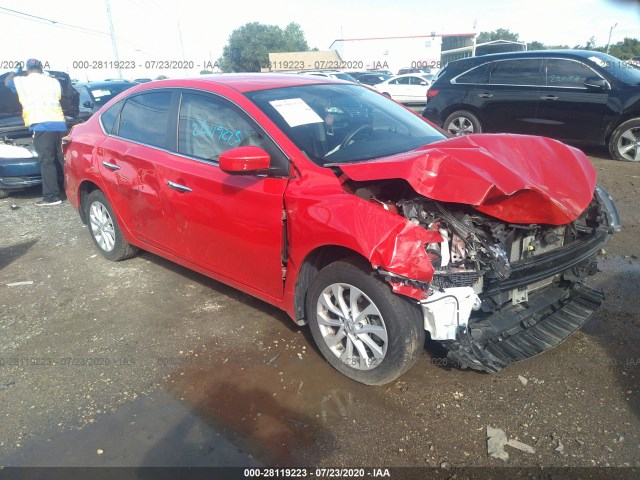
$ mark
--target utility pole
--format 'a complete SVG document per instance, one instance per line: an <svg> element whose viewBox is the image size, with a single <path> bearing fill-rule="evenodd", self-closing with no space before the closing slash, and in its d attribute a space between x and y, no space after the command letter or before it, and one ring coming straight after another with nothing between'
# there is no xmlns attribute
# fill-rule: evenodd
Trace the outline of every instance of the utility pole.
<svg viewBox="0 0 640 480"><path fill-rule="evenodd" d="M119 57L117 47L117 43L115 35L110 6L110 0L105 0L105 2L110 30L110 34L112 43L112 47L115 61L117 66L118 78L122 79L122 72L120 66Z"/></svg>
<svg viewBox="0 0 640 480"><path fill-rule="evenodd" d="M619 24L615 23L612 27L611 25L608 41L606 51L607 55L609 52L610 46L612 33L613 29Z"/></svg>
<svg viewBox="0 0 640 480"><path fill-rule="evenodd" d="M184 69L185 74L188 74L187 63L185 56L185 52L184 47L182 34L179 15L177 19L177 24L179 39L181 50Z"/></svg>

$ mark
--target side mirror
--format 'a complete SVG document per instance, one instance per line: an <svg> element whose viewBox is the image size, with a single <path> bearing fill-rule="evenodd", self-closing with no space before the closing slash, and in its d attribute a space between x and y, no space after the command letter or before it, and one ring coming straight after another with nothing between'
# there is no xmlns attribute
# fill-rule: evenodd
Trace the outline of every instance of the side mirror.
<svg viewBox="0 0 640 480"><path fill-rule="evenodd" d="M422 81L421 80L420 85L428 85L428 82L424 81Z"/></svg>
<svg viewBox="0 0 640 480"><path fill-rule="evenodd" d="M219 155L219 166L222 171L232 174L241 174L246 173L251 174L260 171L267 170L270 166L270 155L264 150L255 146L245 146L231 149Z"/></svg>
<svg viewBox="0 0 640 480"><path fill-rule="evenodd" d="M83 104L83 107L87 108L92 109L94 106L93 102L89 101L85 101Z"/></svg>
<svg viewBox="0 0 640 480"><path fill-rule="evenodd" d="M585 80L584 85L587 89L594 91L602 91L607 89L608 87L606 80L600 77L594 77L589 77Z"/></svg>

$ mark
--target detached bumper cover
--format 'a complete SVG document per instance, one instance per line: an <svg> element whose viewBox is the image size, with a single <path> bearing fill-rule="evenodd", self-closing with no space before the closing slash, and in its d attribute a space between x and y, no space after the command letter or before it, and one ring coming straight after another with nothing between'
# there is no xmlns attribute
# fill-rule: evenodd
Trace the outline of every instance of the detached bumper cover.
<svg viewBox="0 0 640 480"><path fill-rule="evenodd" d="M469 368L491 372L496 372L512 363L532 357L558 345L583 325L600 306L604 299L604 293L576 283L571 288L547 287L529 297L529 309L516 306L469 326L468 330L461 332L459 339L448 345L449 351L448 357L462 368Z"/></svg>

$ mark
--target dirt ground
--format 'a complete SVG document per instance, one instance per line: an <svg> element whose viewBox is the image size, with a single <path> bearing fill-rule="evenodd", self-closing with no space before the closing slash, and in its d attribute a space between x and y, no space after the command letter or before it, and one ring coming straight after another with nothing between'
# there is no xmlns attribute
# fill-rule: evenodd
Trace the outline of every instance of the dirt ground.
<svg viewBox="0 0 640 480"><path fill-rule="evenodd" d="M0 466L188 465L395 466L640 467L640 165L612 161L599 151L589 152L602 183L616 200L625 226L607 245L600 263L601 272L590 283L606 291L606 303L583 328L555 349L494 374L451 369L438 358L438 352L428 345L415 367L397 381L384 387L365 387L342 377L322 360L307 329L298 329L283 312L239 292L146 252L126 262L111 263L98 254L78 216L68 203L50 208L35 207L38 190L19 193L0 202ZM508 437L532 446L534 453L507 446L508 460L493 459L487 455L487 426L502 429Z"/></svg>

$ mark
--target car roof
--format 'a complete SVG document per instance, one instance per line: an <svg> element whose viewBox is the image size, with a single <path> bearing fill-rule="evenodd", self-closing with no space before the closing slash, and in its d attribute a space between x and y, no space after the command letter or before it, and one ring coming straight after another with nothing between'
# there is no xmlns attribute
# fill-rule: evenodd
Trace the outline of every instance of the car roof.
<svg viewBox="0 0 640 480"><path fill-rule="evenodd" d="M449 62L452 64L459 64L457 62L472 61L478 64L496 60L518 58L545 57L565 57L569 58L574 57L588 58L594 55L601 55L603 52L599 52L587 50L565 49L556 49L554 50L538 50L511 52L499 53L482 55L464 58Z"/></svg>
<svg viewBox="0 0 640 480"><path fill-rule="evenodd" d="M140 84L135 87L136 92L150 88L167 87L187 87L209 83L227 86L241 93L285 87L332 83L353 85L353 83L342 80L321 76L266 73L244 73L240 74L204 75L196 77L175 79L169 79Z"/></svg>

